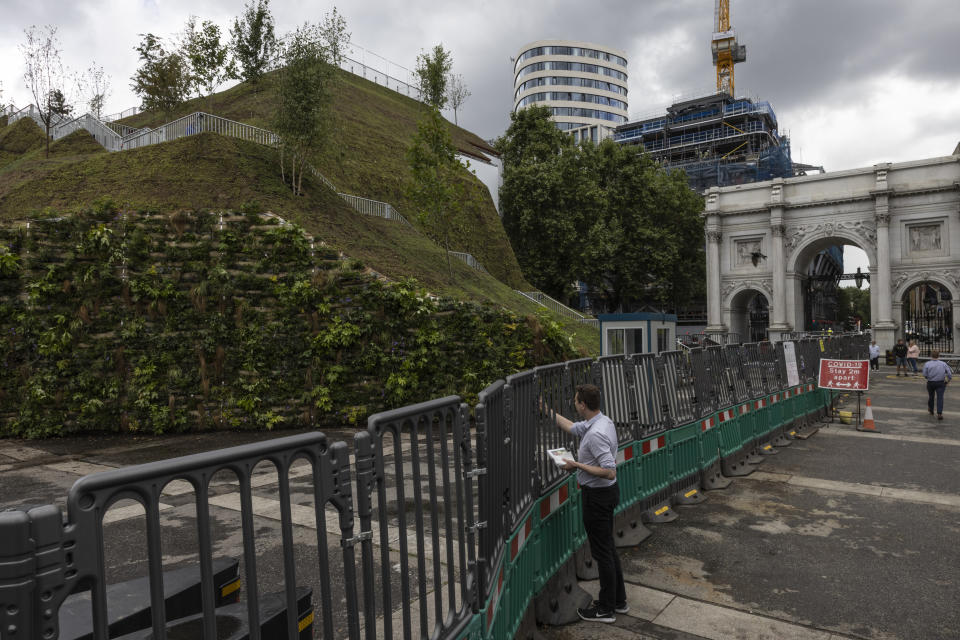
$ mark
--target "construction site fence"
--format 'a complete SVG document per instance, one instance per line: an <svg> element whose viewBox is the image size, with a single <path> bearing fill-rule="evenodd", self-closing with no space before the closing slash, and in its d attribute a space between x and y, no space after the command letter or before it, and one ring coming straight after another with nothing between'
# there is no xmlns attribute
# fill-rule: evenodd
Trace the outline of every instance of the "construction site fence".
<svg viewBox="0 0 960 640"><path fill-rule="evenodd" d="M242 606L251 639L265 638L260 632L267 585L260 580L262 563L254 507L271 490L281 522L282 574L274 599L299 616L286 615L284 637L373 638L497 639L513 637L531 600L586 540L579 513L580 495L574 476L556 466L548 451L562 447L574 451L576 441L555 423L557 414L575 420L574 398L578 384L593 383L602 389L602 411L614 421L620 442L617 472L622 494L618 512L659 501L699 483L708 467L759 446L825 410L826 395L814 386L821 357L867 357L866 335L837 335L793 342L794 363L787 360L783 343L734 344L672 352L574 360L521 372L487 386L472 409L455 395L373 415L351 445L315 432L92 474L78 480L67 495L65 515L55 504L0 510L0 640L61 637L58 612L67 599L84 596L94 640L114 637L107 589L109 549L104 546L105 517L119 500L133 500L144 508L149 591L147 629L156 640L169 637L165 605L164 527L183 527L180 515L167 524L161 518L161 498L179 484L195 497L196 550L201 596L195 603L196 637L217 638L223 620L218 615L214 524L209 506L222 504L223 474L232 478L240 513L235 538L243 576ZM316 530L308 547L316 549L310 616L302 613L303 583L309 567L296 556L304 538L294 539L294 524Z"/></svg>

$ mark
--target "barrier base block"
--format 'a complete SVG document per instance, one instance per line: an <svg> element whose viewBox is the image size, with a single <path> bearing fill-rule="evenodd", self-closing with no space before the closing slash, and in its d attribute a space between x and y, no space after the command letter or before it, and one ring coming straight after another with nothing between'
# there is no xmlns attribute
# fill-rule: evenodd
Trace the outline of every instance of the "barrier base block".
<svg viewBox="0 0 960 640"><path fill-rule="evenodd" d="M655 523L655 524L671 522L677 519L678 515L671 507L669 499L648 509L643 512L642 521L646 523Z"/></svg>
<svg viewBox="0 0 960 640"><path fill-rule="evenodd" d="M725 489L732 483L732 479L724 477L721 467L721 463L718 459L717 461L701 472L701 487L706 491Z"/></svg>
<svg viewBox="0 0 960 640"><path fill-rule="evenodd" d="M690 488L683 489L674 494L671 498L672 505L693 505L702 503L707 499L706 495L700 491L698 487L688 487Z"/></svg>
<svg viewBox="0 0 960 640"><path fill-rule="evenodd" d="M542 634L537 626L536 615L533 606L528 606L515 635L513 640L546 640L546 637Z"/></svg>
<svg viewBox="0 0 960 640"><path fill-rule="evenodd" d="M620 514L615 516L614 527L614 539L616 547L632 547L640 544L650 536L652 532L642 524L642 510L632 507L625 510Z"/></svg>
<svg viewBox="0 0 960 640"><path fill-rule="evenodd" d="M761 444L758 449L760 455L764 456L775 455L779 453L779 452L774 446L772 442L767 442Z"/></svg>
<svg viewBox="0 0 960 640"><path fill-rule="evenodd" d="M754 467L747 462L747 456L742 453L721 458L721 470L723 475L729 477L740 477L748 475L754 471Z"/></svg>
<svg viewBox="0 0 960 640"><path fill-rule="evenodd" d="M788 431L792 431L792 427L785 427L778 431L778 432L771 442L772 446L780 448L787 447L792 445L792 439L787 436Z"/></svg>
<svg viewBox="0 0 960 640"><path fill-rule="evenodd" d="M572 556L547 582L543 589L535 596L533 604L537 623L555 626L572 623L579 620L577 609L589 606L592 602L593 598L577 584L576 564Z"/></svg>
<svg viewBox="0 0 960 640"><path fill-rule="evenodd" d="M574 561L576 569L576 575L579 580L591 580L598 579L599 575L598 568L591 554L589 543L587 540L574 554Z"/></svg>
<svg viewBox="0 0 960 640"><path fill-rule="evenodd" d="M809 427L797 432L796 436L798 439L805 440L809 438L815 434L819 431L819 427Z"/></svg>

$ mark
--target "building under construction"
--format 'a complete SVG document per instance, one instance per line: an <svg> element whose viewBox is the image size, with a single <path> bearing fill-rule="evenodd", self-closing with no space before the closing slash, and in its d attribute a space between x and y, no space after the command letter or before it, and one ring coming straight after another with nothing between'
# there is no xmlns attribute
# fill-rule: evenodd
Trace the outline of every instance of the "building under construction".
<svg viewBox="0 0 960 640"><path fill-rule="evenodd" d="M638 146L650 154L665 168L683 168L688 175L691 187L700 192L712 186L734 185L794 175L788 137L780 135L774 110L769 103L734 97L729 93L722 91L712 95L675 103L668 108L665 114L618 126L613 138L620 144Z"/></svg>

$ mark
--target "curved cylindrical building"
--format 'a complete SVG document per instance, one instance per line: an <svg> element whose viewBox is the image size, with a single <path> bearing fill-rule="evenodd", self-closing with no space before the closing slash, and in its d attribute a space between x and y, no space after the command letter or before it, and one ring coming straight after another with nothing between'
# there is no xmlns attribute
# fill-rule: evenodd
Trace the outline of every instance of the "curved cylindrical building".
<svg viewBox="0 0 960 640"><path fill-rule="evenodd" d="M628 122L627 85L627 60L624 52L607 46L583 42L562 40L541 40L527 44L517 52L514 67L514 112L532 104L541 104L550 108L558 128L572 132L576 138L598 141L608 136L616 126Z"/></svg>

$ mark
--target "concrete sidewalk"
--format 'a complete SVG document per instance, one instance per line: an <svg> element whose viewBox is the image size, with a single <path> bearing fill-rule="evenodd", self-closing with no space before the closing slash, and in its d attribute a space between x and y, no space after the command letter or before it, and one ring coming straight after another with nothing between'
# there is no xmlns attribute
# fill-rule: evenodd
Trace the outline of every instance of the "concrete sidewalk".
<svg viewBox="0 0 960 640"><path fill-rule="evenodd" d="M637 548L621 549L631 611L610 625L587 622L539 630L550 640L624 639L801 640L834 640L845 638L924 640L960 638L960 550L960 392L948 387L943 422L927 414L925 383L922 378L897 378L892 367L872 376L870 396L879 433L858 433L853 425L827 424L809 440L795 442L764 461L751 476L735 480L727 490L710 492L705 504L677 508L681 518L672 523L650 526L655 534ZM856 410L856 395L842 399L842 408ZM596 596L596 581L580 584Z"/></svg>

